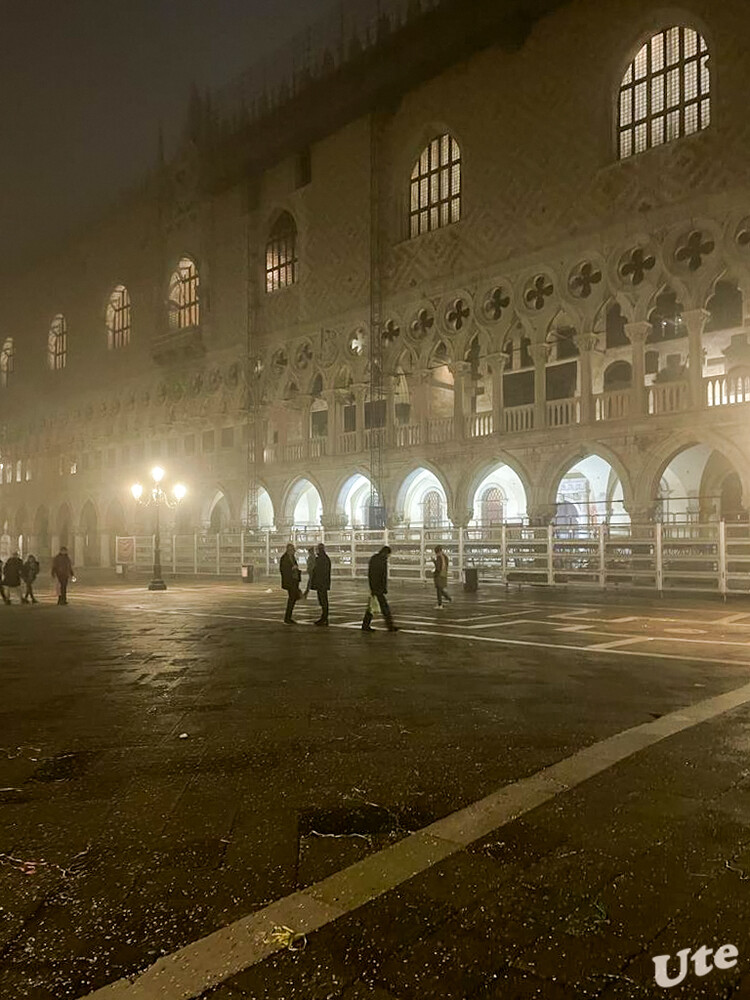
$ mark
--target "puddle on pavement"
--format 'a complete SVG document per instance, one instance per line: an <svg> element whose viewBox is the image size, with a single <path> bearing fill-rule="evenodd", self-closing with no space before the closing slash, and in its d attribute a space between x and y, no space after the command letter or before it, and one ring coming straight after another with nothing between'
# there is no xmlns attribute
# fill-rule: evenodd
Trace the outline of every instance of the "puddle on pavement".
<svg viewBox="0 0 750 1000"><path fill-rule="evenodd" d="M43 760L28 780L31 781L45 783L74 780L82 776L90 765L101 754L91 751L80 751L60 754Z"/></svg>

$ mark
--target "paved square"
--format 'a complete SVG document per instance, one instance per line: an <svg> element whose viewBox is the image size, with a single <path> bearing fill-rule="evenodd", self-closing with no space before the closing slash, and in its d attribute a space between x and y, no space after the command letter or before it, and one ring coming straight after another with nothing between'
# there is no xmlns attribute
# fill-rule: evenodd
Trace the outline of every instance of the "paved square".
<svg viewBox="0 0 750 1000"><path fill-rule="evenodd" d="M736 944L738 966L687 979L672 996L740 996L750 965L745 940L750 898L750 693L750 611L742 604L488 588L437 611L428 586L395 587L390 597L401 633L361 633L362 585L333 583L331 628L314 628L315 602L298 604L296 629L282 625L283 594L272 584L180 583L159 595L135 586L76 588L66 609L50 604L2 609L0 804L0 997L34 998L84 997L185 948L155 989L144 979L100 995L302 998L648 997L657 995L652 956Z"/></svg>

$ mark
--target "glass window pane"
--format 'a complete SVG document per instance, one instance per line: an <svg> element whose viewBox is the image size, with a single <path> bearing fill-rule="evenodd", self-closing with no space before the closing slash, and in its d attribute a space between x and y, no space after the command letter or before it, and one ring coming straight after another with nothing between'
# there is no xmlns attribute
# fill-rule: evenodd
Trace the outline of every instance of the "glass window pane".
<svg viewBox="0 0 750 1000"><path fill-rule="evenodd" d="M666 48L667 66L675 66L679 62L680 54L680 48L679 44L680 36L680 31L679 27L673 27L667 32L666 43Z"/></svg>
<svg viewBox="0 0 750 1000"><path fill-rule="evenodd" d="M664 67L664 33L660 33L651 40L651 67L652 73L660 72Z"/></svg>
<svg viewBox="0 0 750 1000"><path fill-rule="evenodd" d="M674 111L669 113L667 120L667 140L671 141L679 137L680 131L680 115L679 111Z"/></svg>
<svg viewBox="0 0 750 1000"><path fill-rule="evenodd" d="M636 153L643 152L647 147L647 123L642 123L637 126L635 130L635 149Z"/></svg>
<svg viewBox="0 0 750 1000"><path fill-rule="evenodd" d="M643 46L637 55L634 64L635 80L641 80L646 76L648 64L648 46Z"/></svg>
<svg viewBox="0 0 750 1000"><path fill-rule="evenodd" d="M690 28L684 28L684 55L688 59L697 55L698 49L698 36L694 29Z"/></svg>
<svg viewBox="0 0 750 1000"><path fill-rule="evenodd" d="M661 114L664 110L664 77L661 75L652 79L651 90L651 114Z"/></svg>
<svg viewBox="0 0 750 1000"><path fill-rule="evenodd" d="M689 135L695 133L698 129L698 104L691 104L685 110L685 134Z"/></svg>
<svg viewBox="0 0 750 1000"><path fill-rule="evenodd" d="M698 95L698 63L695 61L688 63L685 67L684 92L684 100L689 102L696 99Z"/></svg>
<svg viewBox="0 0 750 1000"><path fill-rule="evenodd" d="M673 108L679 105L680 99L680 74L679 69L669 70L667 77L667 108Z"/></svg>
<svg viewBox="0 0 750 1000"><path fill-rule="evenodd" d="M644 82L637 85L635 89L635 108L634 115L635 121L641 121L646 118L647 112L647 84Z"/></svg>
<svg viewBox="0 0 750 1000"><path fill-rule="evenodd" d="M621 126L629 126L632 122L632 90L626 89L620 93L620 122Z"/></svg>

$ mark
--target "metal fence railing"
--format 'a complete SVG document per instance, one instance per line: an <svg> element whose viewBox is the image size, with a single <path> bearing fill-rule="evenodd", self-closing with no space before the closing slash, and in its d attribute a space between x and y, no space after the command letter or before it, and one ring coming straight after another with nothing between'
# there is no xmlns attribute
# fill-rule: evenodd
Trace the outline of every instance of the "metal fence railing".
<svg viewBox="0 0 750 1000"><path fill-rule="evenodd" d="M699 524L645 524L611 527L548 526L538 527L507 525L490 528L400 528L375 531L356 529L332 531L321 528L298 528L288 532L227 533L166 536L160 540L163 571L174 575L239 576L244 565L252 565L256 574L276 575L279 559L290 538L297 547L299 564L304 570L307 548L323 541L331 559L333 576L342 579L366 579L368 558L384 544L391 546L390 571L391 579L418 582L431 578L433 546L440 544L448 556L452 581L460 580L465 569L476 569L480 583L561 585L613 589L618 588L719 594L750 594L750 524L713 522ZM153 564L154 540L151 536L117 537L117 561L137 571L148 572Z"/></svg>

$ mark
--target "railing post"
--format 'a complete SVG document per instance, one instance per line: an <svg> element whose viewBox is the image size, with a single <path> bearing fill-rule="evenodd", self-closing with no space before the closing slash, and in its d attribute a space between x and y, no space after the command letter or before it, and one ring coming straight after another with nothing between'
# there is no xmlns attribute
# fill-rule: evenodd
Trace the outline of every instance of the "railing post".
<svg viewBox="0 0 750 1000"><path fill-rule="evenodd" d="M719 588L719 592L725 600L728 592L727 568L728 561L727 554L727 543L726 524L724 520L719 521L719 578L718 582Z"/></svg>
<svg viewBox="0 0 750 1000"><path fill-rule="evenodd" d="M420 580L424 581L426 580L425 571L425 529L423 524L420 528Z"/></svg>
<svg viewBox="0 0 750 1000"><path fill-rule="evenodd" d="M172 537L172 569L173 575L176 575L177 571L176 541L177 536L173 534Z"/></svg>
<svg viewBox="0 0 750 1000"><path fill-rule="evenodd" d="M193 549L194 563L194 575L198 576L198 538L197 533L194 533Z"/></svg>
<svg viewBox="0 0 750 1000"><path fill-rule="evenodd" d="M266 533L265 546L266 552L266 575L270 577L270 528L266 528Z"/></svg>
<svg viewBox="0 0 750 1000"><path fill-rule="evenodd" d="M606 566L605 543L605 533L606 525L603 523L599 525L599 534L598 538L599 548L599 583L602 590L606 589Z"/></svg>
<svg viewBox="0 0 750 1000"><path fill-rule="evenodd" d="M661 522L655 523L655 546L656 568L656 588L658 593L662 596L664 583L663 574L663 526Z"/></svg>
<svg viewBox="0 0 750 1000"><path fill-rule="evenodd" d="M552 522L547 525L547 582L549 586L554 586L554 563L553 554L554 556L553 545L554 531Z"/></svg>
<svg viewBox="0 0 750 1000"><path fill-rule="evenodd" d="M350 551L351 573L352 578L356 578L356 533L353 527L351 528Z"/></svg>
<svg viewBox="0 0 750 1000"><path fill-rule="evenodd" d="M217 531L216 536L216 575L219 576L221 572L221 562L220 539L220 535Z"/></svg>
<svg viewBox="0 0 750 1000"><path fill-rule="evenodd" d="M501 529L501 577L503 582L507 584L507 531L506 524L503 522Z"/></svg>
<svg viewBox="0 0 750 1000"><path fill-rule="evenodd" d="M245 537L244 532L240 531L240 566L245 565Z"/></svg>
<svg viewBox="0 0 750 1000"><path fill-rule="evenodd" d="M458 530L458 555L459 583L463 577L465 550L465 543L464 530L463 526L459 525Z"/></svg>

